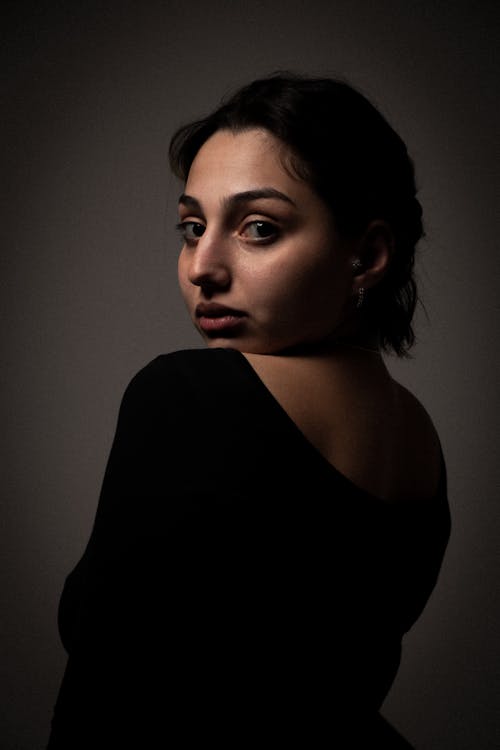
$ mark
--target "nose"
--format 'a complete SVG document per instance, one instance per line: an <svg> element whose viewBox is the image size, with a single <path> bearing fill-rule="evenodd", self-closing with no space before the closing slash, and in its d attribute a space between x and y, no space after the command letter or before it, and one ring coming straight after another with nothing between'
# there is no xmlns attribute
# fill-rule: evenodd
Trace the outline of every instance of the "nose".
<svg viewBox="0 0 500 750"><path fill-rule="evenodd" d="M207 231L198 241L194 249L190 250L191 256L188 268L188 278L191 283L207 290L224 289L229 286L231 279L228 256L228 249L225 245L223 238L216 236L209 236Z"/></svg>

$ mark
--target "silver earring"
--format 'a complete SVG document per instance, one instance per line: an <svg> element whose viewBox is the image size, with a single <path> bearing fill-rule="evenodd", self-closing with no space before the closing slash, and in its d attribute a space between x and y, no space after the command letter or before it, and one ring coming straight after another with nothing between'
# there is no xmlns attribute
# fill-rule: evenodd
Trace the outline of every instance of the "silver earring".
<svg viewBox="0 0 500 750"><path fill-rule="evenodd" d="M356 304L357 309L361 308L363 304L365 291L363 287L360 287L358 291L357 303Z"/></svg>
<svg viewBox="0 0 500 750"><path fill-rule="evenodd" d="M357 272L361 270L363 265L360 259L358 258L357 258L352 261L352 267L355 272Z"/></svg>

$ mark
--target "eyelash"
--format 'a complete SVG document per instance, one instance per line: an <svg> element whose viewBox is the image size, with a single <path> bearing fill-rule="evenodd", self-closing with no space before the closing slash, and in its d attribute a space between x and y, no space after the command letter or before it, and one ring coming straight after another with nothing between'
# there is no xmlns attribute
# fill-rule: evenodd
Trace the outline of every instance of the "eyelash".
<svg viewBox="0 0 500 750"><path fill-rule="evenodd" d="M270 234L266 235L263 237L256 237L252 238L256 243L261 244L268 244L272 242L277 240L279 236L279 230L277 226L273 223L269 221L263 220L254 220L247 223L244 228L261 226L271 230Z"/></svg>
<svg viewBox="0 0 500 750"><path fill-rule="evenodd" d="M265 220L254 220L247 222L242 229L246 230L250 227L264 227L271 230L270 234L263 237L257 237L249 238L250 242L261 245L265 244L269 244L277 240L280 234L278 227L272 222ZM204 234L205 226L199 222L193 221L182 221L176 225L176 229L181 235L186 243L194 243ZM191 228L191 232L196 228L204 230L199 235L189 236L189 228ZM242 239L248 239L244 237Z"/></svg>
<svg viewBox="0 0 500 750"><path fill-rule="evenodd" d="M202 236L203 232L197 237L188 237L188 227L197 227L205 229L204 225L198 222L192 221L184 221L176 224L176 230L179 232L186 242L193 242L197 239Z"/></svg>

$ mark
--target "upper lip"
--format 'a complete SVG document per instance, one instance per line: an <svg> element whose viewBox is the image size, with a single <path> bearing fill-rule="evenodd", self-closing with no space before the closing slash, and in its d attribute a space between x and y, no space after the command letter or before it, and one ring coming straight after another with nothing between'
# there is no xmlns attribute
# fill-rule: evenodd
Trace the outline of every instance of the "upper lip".
<svg viewBox="0 0 500 750"><path fill-rule="evenodd" d="M217 303L199 303L196 308L195 313L196 317L207 317L211 318L227 316L241 316L245 314L243 312Z"/></svg>

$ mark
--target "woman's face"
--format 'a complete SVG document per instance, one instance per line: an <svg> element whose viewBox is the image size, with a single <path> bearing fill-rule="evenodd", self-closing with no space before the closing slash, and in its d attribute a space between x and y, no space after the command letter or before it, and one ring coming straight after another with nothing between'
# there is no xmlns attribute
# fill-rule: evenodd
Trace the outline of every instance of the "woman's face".
<svg viewBox="0 0 500 750"><path fill-rule="evenodd" d="M208 139L199 151L191 167L183 194L179 200L180 229L184 242L177 265L180 287L192 320L209 347L227 347L246 352L267 354L324 341L336 333L343 322L352 298L352 253L338 235L328 208L305 182L289 174L282 164L283 145L267 131L255 129L237 133L221 130Z"/></svg>

